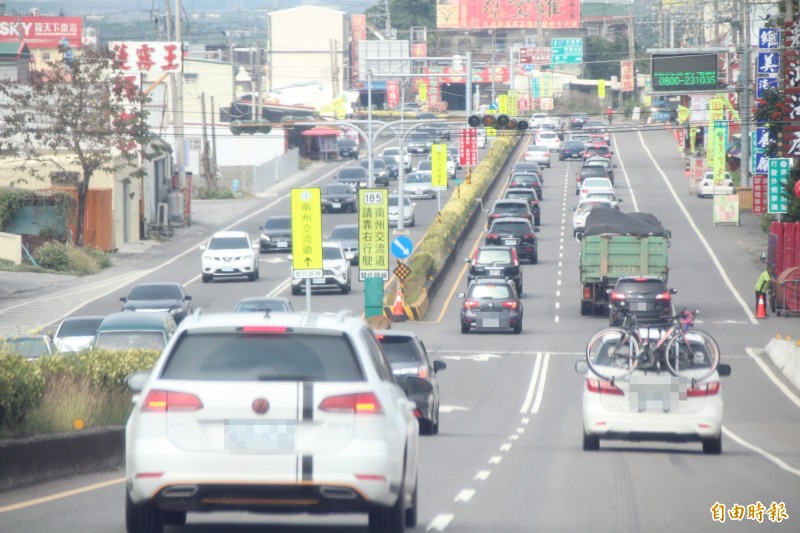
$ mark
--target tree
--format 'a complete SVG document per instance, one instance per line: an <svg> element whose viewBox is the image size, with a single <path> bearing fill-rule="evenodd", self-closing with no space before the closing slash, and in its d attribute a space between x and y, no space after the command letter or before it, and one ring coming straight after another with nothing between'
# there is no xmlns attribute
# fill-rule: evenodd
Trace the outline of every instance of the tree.
<svg viewBox="0 0 800 533"><path fill-rule="evenodd" d="M620 61L629 58L628 41L626 34L616 34L612 40L599 36L591 36L584 39L585 49L583 60L585 65L584 79L609 79L613 76L620 76Z"/></svg>
<svg viewBox="0 0 800 533"><path fill-rule="evenodd" d="M9 80L0 80L0 95L3 105L0 113L3 129L0 139L0 149L5 156L23 160L16 168L23 175L16 181L25 181L28 177L44 181L52 179L54 167L63 182L75 186L77 201L75 245L84 245L84 222L86 199L92 177L97 173L107 173L117 177L144 178L145 172L139 163L139 158L151 159L162 152L163 144L152 141L142 105L148 101L146 95L128 79L107 54L87 49L77 58L65 43L58 47L65 60L48 62L46 68L31 72L27 84Z"/></svg>
<svg viewBox="0 0 800 533"><path fill-rule="evenodd" d="M436 13L436 0L388 0L388 6L390 17L392 27L398 30L401 35L405 34L407 35L411 27L420 26L426 26L430 29L432 24L435 29ZM366 10L366 13L371 22L377 22L380 17L384 12L384 2L380 1ZM383 30L382 26L378 29Z"/></svg>

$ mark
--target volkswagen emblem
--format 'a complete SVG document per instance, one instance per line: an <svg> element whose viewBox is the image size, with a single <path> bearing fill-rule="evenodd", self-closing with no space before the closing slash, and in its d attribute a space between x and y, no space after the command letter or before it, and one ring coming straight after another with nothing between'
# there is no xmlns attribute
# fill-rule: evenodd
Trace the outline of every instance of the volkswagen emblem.
<svg viewBox="0 0 800 533"><path fill-rule="evenodd" d="M270 406L268 401L264 398L257 398L252 402L251 406L253 410L256 414L263 415L269 410Z"/></svg>
<svg viewBox="0 0 800 533"><path fill-rule="evenodd" d="M489 304L488 302L488 307L491 308L495 307L494 306L494 303L490 302Z"/></svg>

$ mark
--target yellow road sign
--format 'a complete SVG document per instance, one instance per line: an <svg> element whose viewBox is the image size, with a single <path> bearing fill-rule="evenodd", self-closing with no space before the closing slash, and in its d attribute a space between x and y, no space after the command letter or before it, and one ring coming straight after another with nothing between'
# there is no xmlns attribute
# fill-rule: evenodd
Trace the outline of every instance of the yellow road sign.
<svg viewBox="0 0 800 533"><path fill-rule="evenodd" d="M598 81L598 97L601 99L605 98L606 94L605 80L601 79L599 80Z"/></svg>
<svg viewBox="0 0 800 533"><path fill-rule="evenodd" d="M506 94L497 95L498 111L499 114L508 114L508 98Z"/></svg>
<svg viewBox="0 0 800 533"><path fill-rule="evenodd" d="M359 189L359 207L358 212L359 234L359 280L363 281L369 277L379 277L388 281L390 245L388 239L388 189L383 188Z"/></svg>
<svg viewBox="0 0 800 533"><path fill-rule="evenodd" d="M319 188L293 188L291 192L292 263L294 278L319 278L323 276L321 195Z"/></svg>
<svg viewBox="0 0 800 533"><path fill-rule="evenodd" d="M445 144L432 144L431 151L432 189L438 191L447 190L447 182L448 178L447 169L447 148Z"/></svg>

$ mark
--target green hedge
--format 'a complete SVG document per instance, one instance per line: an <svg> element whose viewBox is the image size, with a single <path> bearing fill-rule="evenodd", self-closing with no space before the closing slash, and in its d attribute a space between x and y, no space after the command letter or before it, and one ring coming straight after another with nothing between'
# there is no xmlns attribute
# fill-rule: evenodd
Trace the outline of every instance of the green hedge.
<svg viewBox="0 0 800 533"><path fill-rule="evenodd" d="M0 427L10 427L20 423L24 420L30 410L38 406L42 402L45 380L44 376L38 367L29 363L26 359L16 354L0 352Z"/></svg>
<svg viewBox="0 0 800 533"><path fill-rule="evenodd" d="M405 302L416 302L428 282L438 272L451 252L469 220L477 200L483 196L502 168L519 137L515 134L500 136L496 138L476 169L472 172L471 185L461 184L459 193L453 192L450 199L441 210L442 223L432 222L407 263L411 272L405 282ZM387 294L385 303L390 306L394 300L394 294Z"/></svg>

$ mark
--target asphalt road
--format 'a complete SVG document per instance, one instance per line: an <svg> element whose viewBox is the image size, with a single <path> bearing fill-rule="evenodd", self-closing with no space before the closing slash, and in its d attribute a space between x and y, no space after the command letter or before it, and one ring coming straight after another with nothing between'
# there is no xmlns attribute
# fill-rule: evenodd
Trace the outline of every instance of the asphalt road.
<svg viewBox="0 0 800 533"><path fill-rule="evenodd" d="M654 212L672 232L670 285L678 289L675 305L701 309L699 327L715 335L734 374L724 380L725 414L722 456L704 456L700 444L602 443L599 453L581 450L581 393L584 379L573 370L591 334L608 323L606 317L582 317L579 312L578 243L572 237L570 206L575 205L574 178L578 163L553 161L553 168L546 171L538 265L523 265L526 292L523 334L459 334L457 292L465 288L464 264L456 261L424 322L409 322L393 326L418 332L434 358L446 360L448 367L440 376L442 411L440 435L421 439L420 502L420 531L476 532L571 531L589 530L621 532L730 529L747 531L773 524L765 511L761 524L750 518L713 522L711 509L717 502L726 506L784 503L788 517L779 526L796 531L800 499L800 399L756 353L777 333L790 333L795 321L773 318L758 323L752 316L752 287L761 268L757 261L758 243L751 228L713 227L710 202L689 195L681 156L670 133L659 126L628 132L621 126L614 139L618 191L624 199L621 209ZM0 494L0 531L124 532L123 471L99 475L76 477ZM145 275L142 280L175 280L187 283L195 304L210 311L230 309L240 297L277 293L288 297L288 263L279 255L262 257L260 281L198 283L199 252L192 251ZM327 518L233 514L190 516L184 531L366 532L366 520L359 516ZM313 310L362 309L364 289L357 282L351 295L314 295ZM116 310L123 289L89 302L76 312L86 314ZM457 253L465 258L482 237L480 224ZM418 201L418 223L435 213L435 201ZM254 233L266 212L234 225ZM286 199L276 198L268 214L289 212ZM352 215L326 215L324 224L352 221ZM303 297L291 297L297 309L305 308ZM416 240L425 223L410 234Z"/></svg>

